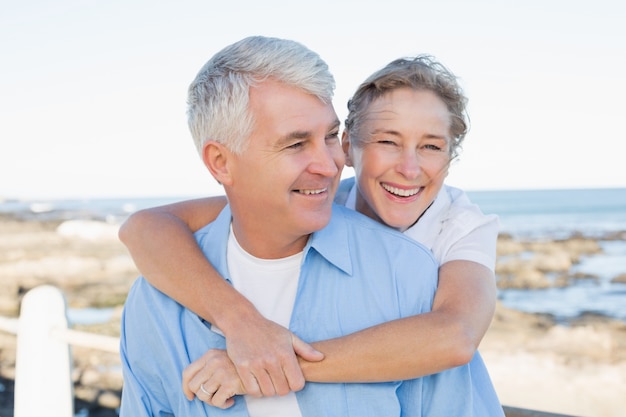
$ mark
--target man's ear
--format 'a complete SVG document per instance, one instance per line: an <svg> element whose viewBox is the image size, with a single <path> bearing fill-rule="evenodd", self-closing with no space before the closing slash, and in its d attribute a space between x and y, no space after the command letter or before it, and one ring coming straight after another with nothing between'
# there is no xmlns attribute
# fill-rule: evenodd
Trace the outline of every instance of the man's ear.
<svg viewBox="0 0 626 417"><path fill-rule="evenodd" d="M230 184L231 178L230 166L229 164L233 153L222 144L211 140L206 142L203 147L202 160L215 179L221 184Z"/></svg>
<svg viewBox="0 0 626 417"><path fill-rule="evenodd" d="M344 130L342 134L342 147L345 157L345 165L350 167L354 167L353 166L351 155L351 149L350 136L348 131Z"/></svg>

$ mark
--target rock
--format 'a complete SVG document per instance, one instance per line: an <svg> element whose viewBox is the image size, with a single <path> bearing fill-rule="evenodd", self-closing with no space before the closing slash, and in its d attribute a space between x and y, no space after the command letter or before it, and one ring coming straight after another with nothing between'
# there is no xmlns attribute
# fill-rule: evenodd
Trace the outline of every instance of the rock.
<svg viewBox="0 0 626 417"><path fill-rule="evenodd" d="M497 256L502 257L500 256L505 256L514 254L518 254L526 250L524 244L516 240L514 240L510 237L504 237L500 236L497 242Z"/></svg>
<svg viewBox="0 0 626 417"><path fill-rule="evenodd" d="M101 378L100 372L99 372L95 369L91 368L83 371L83 372L80 379L80 383L85 386L90 386L97 385Z"/></svg>
<svg viewBox="0 0 626 417"><path fill-rule="evenodd" d="M62 286L71 284L75 282L84 282L84 276L93 271L98 271L102 269L102 261L93 257L69 256L62 257L52 256L38 259L28 260L21 260L14 262L3 263L0 267L0 275L9 279L14 279L20 277L26 282L43 282L54 283Z"/></svg>
<svg viewBox="0 0 626 417"><path fill-rule="evenodd" d="M522 260L518 257L511 257L513 258L501 259L497 262L495 270L496 274L514 274L518 271L523 268L527 265L527 261Z"/></svg>
<svg viewBox="0 0 626 417"><path fill-rule="evenodd" d="M497 282L498 289L542 289L551 287L551 281L541 271L531 268L525 267L517 270L515 273L503 275L498 275L499 278Z"/></svg>
<svg viewBox="0 0 626 417"><path fill-rule="evenodd" d="M626 241L626 231L616 231L614 232L609 232L605 234L602 238L602 240L606 240L608 241L615 240L619 240Z"/></svg>
<svg viewBox="0 0 626 417"><path fill-rule="evenodd" d="M569 276L571 279L582 280L587 280L592 281L599 282L600 278L596 275L578 272L574 273Z"/></svg>
<svg viewBox="0 0 626 417"><path fill-rule="evenodd" d="M0 315L7 316L16 316L19 314L20 302L18 295L16 293L2 290L0 294Z"/></svg>
<svg viewBox="0 0 626 417"><path fill-rule="evenodd" d="M74 389L74 393L75 397L89 403L93 403L97 400L99 391L98 389L94 387L81 385L77 385Z"/></svg>
<svg viewBox="0 0 626 417"><path fill-rule="evenodd" d="M559 288L563 288L568 286L571 282L570 276L567 274L560 274L554 278L554 280L552 283L552 287Z"/></svg>
<svg viewBox="0 0 626 417"><path fill-rule="evenodd" d="M617 343L611 332L597 329L591 326L566 327L558 325L551 328L543 338L535 342L533 347L553 352L557 350L565 356L578 356L602 360L611 360Z"/></svg>
<svg viewBox="0 0 626 417"><path fill-rule="evenodd" d="M111 409L115 409L120 407L121 400L119 394L114 392L108 391L103 391L98 397L97 401L99 406Z"/></svg>
<svg viewBox="0 0 626 417"><path fill-rule="evenodd" d="M109 224L101 221L85 220L68 220L59 225L56 230L58 234L65 237L82 239L95 241L102 240L117 241L118 237L117 237L119 225Z"/></svg>
<svg viewBox="0 0 626 417"><path fill-rule="evenodd" d="M585 238L572 238L562 242L564 249L568 251L571 256L579 257L581 255L590 255L602 253L602 248L597 240Z"/></svg>
<svg viewBox="0 0 626 417"><path fill-rule="evenodd" d="M622 274L621 274L615 277L610 281L613 283L626 283L626 273Z"/></svg>
<svg viewBox="0 0 626 417"><path fill-rule="evenodd" d="M570 256L567 252L560 250L553 250L548 253L539 253L534 256L531 261L531 265L536 269L543 272L567 272L572 266L572 261Z"/></svg>

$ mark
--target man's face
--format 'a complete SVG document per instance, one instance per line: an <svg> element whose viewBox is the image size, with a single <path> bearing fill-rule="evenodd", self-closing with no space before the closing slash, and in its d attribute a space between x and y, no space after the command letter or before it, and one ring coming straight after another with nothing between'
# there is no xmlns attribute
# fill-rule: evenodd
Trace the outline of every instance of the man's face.
<svg viewBox="0 0 626 417"><path fill-rule="evenodd" d="M272 258L287 256L303 249L309 234L325 227L330 220L333 200L344 163L344 157L338 137L339 121L332 105L324 103L314 96L273 80L267 80L250 89L250 106L255 122L247 147L241 155L232 155L232 184L228 187L229 198L233 211L233 227L239 243L256 257Z"/></svg>

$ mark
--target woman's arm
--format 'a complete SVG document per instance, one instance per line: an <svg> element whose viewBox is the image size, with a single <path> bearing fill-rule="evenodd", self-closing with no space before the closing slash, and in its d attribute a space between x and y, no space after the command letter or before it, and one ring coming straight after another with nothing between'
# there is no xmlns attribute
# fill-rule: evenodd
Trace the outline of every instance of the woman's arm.
<svg viewBox="0 0 626 417"><path fill-rule="evenodd" d="M206 260L192 233L214 220L227 203L225 196L194 200L141 210L131 215L122 225L119 231L119 238L127 247L138 269L152 285L210 322L219 326L231 323L236 312L218 307L226 306L228 302L236 301L237 297L228 285ZM212 284L210 293L201 282L205 280Z"/></svg>
<svg viewBox="0 0 626 417"><path fill-rule="evenodd" d="M324 360L314 363L300 360L306 380L317 382L375 382L410 379L438 372L469 363L491 322L495 310L496 294L495 278L493 272L486 267L475 262L458 260L445 263L440 267L438 287L431 312L389 322L339 338L314 343L313 346L324 353Z"/></svg>
<svg viewBox="0 0 626 417"><path fill-rule="evenodd" d="M291 390L300 390L304 385L304 379L295 354L305 357L310 361L320 360L322 355L281 326L262 317L250 302L223 279L206 259L192 233L215 219L226 203L225 197L213 197L173 204L139 211L128 218L119 231L120 240L126 245L139 271L154 286L222 330L226 337L228 353L236 367L247 392L253 396L283 394Z"/></svg>
<svg viewBox="0 0 626 417"><path fill-rule="evenodd" d="M249 302L222 279L202 254L190 230L196 230L215 218L225 203L225 199L202 199L138 212L130 217L120 231L120 238L127 246L139 269L153 285L217 326L225 333L229 355L235 364L247 392L252 395L282 393L287 389L298 390L304 383L299 369L294 369L294 351L308 360L320 359L307 346L285 329L263 318ZM414 378L464 364L470 360L490 323L495 307L495 277L488 268L470 261L451 261L442 265L432 312L383 324L340 338L315 343L314 347L325 353L324 361L318 362L299 361L308 381L333 382L381 381Z"/></svg>
<svg viewBox="0 0 626 417"><path fill-rule="evenodd" d="M440 267L438 287L431 312L388 322L339 338L313 343L315 347L325 354L324 360L313 363L301 359L300 363L307 381L316 382L377 382L410 379L438 372L468 363L472 358L492 319L495 308L496 290L494 273L488 268L473 261L449 261ZM217 387L214 399L199 398L216 406L223 407L230 396L243 393L228 387L237 386L238 378L227 370L231 367L228 359L208 361L204 356L190 365L183 375L183 388L190 399L201 383L206 382Z"/></svg>

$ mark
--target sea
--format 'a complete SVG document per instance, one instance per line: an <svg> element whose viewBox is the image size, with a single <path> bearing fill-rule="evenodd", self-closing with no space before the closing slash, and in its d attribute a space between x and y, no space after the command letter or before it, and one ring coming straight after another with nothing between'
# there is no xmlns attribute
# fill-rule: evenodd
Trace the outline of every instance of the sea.
<svg viewBox="0 0 626 417"><path fill-rule="evenodd" d="M569 287L534 290L523 290L513 289L499 290L498 297L505 306L532 313L540 313L552 316L556 321L565 323L584 314L594 314L607 316L626 321L626 284L611 282L616 277L626 273L626 188L599 188L593 189L521 190L476 191L468 193L472 201L479 205L483 212L500 216L501 232L518 238L539 240L564 239L574 236L582 236L598 239L603 250L601 254L582 257L570 272L596 276L598 280L576 280ZM94 220L119 225L132 211L183 200L188 197L155 197L151 198L118 198L71 200L0 200L0 214L5 213L27 220Z"/></svg>

